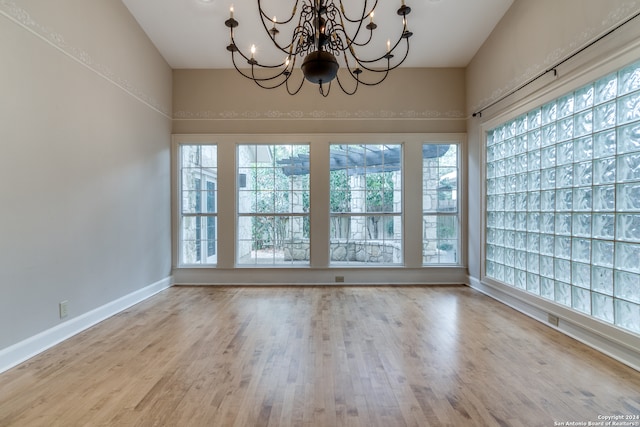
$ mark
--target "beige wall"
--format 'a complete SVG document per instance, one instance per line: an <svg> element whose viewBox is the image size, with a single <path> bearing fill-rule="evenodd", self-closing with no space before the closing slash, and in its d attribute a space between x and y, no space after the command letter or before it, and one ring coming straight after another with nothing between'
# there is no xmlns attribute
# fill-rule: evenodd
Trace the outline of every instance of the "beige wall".
<svg viewBox="0 0 640 427"><path fill-rule="evenodd" d="M467 106L469 113L474 112L496 100L609 31L626 18L640 11L640 1L636 0L516 0L473 59L467 69Z"/></svg>
<svg viewBox="0 0 640 427"><path fill-rule="evenodd" d="M451 69L398 69L391 73L385 82L376 87L361 87L354 96L344 95L336 85L326 99L317 92L317 86L307 83L298 96L290 96L283 87L271 90L262 89L233 70L174 70L173 133L274 133L365 132L465 132L465 78L464 69Z"/></svg>
<svg viewBox="0 0 640 427"><path fill-rule="evenodd" d="M468 165L469 177L469 269L471 278L479 279L481 266L482 194L482 136L481 127L518 103L528 102L554 87L558 87L573 78L582 70L602 60L640 37L640 28L636 20L597 43L558 69L558 75L548 74L523 90L488 109L484 108L592 42L640 11L640 0L516 0L468 66L466 73L466 103L468 112L473 113L483 109L481 117L469 118L467 125L469 157Z"/></svg>
<svg viewBox="0 0 640 427"><path fill-rule="evenodd" d="M171 271L170 197L171 70L130 15L121 2L109 0L80 1L8 0L0 2L0 94L0 139L2 146L0 168L0 326L0 371L5 357L21 343L28 342L27 349L16 357L24 356L39 333L56 330L98 308L160 281L167 281ZM69 318L59 319L58 302L69 301Z"/></svg>

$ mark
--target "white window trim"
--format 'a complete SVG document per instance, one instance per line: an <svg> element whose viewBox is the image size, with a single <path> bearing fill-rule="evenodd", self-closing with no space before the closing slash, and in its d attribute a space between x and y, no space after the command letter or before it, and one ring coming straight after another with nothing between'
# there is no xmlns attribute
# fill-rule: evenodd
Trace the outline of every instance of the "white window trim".
<svg viewBox="0 0 640 427"><path fill-rule="evenodd" d="M430 215L439 217L452 216L458 219L458 234L457 243L458 251L456 263L423 263L423 267L434 267L451 265L452 266L459 266L465 264L462 260L466 260L466 245L462 245L465 241L466 232L463 233L463 229L466 230L466 217L463 216L466 211L462 207L466 200L466 197L460 197L461 194L467 194L462 190L466 179L466 172L462 169L463 159L462 153L464 147L462 142L441 141L443 142L425 142L423 145L429 144L448 143L457 147L457 180L456 197L457 203L456 212L426 212L422 210L423 217ZM421 172L421 183L423 183L423 169ZM421 227L421 232L424 232Z"/></svg>
<svg viewBox="0 0 640 427"><path fill-rule="evenodd" d="M175 158L176 156L175 166L176 170L172 180L175 178L176 182L174 189L176 196L176 200L171 204L175 205L175 215L177 223L172 225L174 235L176 235L174 249L174 264L180 267L199 268L216 268L217 262L209 262L187 263L181 262L183 255L182 251L183 247L182 243L183 239L182 230L182 219L186 217L202 218L205 217L212 217L216 218L216 230L217 228L217 199L216 202L216 211L212 213L207 212L203 213L184 213L182 207L182 180L181 147L189 145L216 145L215 143L209 142L200 142L196 143L186 142L179 142L175 149ZM217 181L210 181L206 180L200 182L200 191L205 191L207 182L215 182L217 187ZM204 248L208 243L208 239L201 239L201 258L203 255ZM217 254L219 250L217 239L216 238L215 247L216 254L215 258L217 261ZM201 203L206 203L206 200L201 200ZM206 236L207 231L206 229L203 231ZM217 169L217 165L213 168Z"/></svg>
<svg viewBox="0 0 640 427"><path fill-rule="evenodd" d="M238 244L240 237L240 230L238 224L241 217L275 217L290 218L294 217L305 218L310 218L310 212L240 212L238 195L240 191L238 184L238 179L236 179L236 207L235 211L236 219L236 235L235 242L237 251ZM236 253L235 263L237 268L308 268L311 261L298 263L285 261L281 263L272 262L268 263L249 262L239 263L239 254ZM236 178L240 177L238 175L240 167L238 156L240 146L290 146L294 145L310 147L309 143L303 142L297 142L293 143L289 142L277 142L266 144L265 143L257 144L238 142L235 144L236 150L236 160L235 164L236 174Z"/></svg>

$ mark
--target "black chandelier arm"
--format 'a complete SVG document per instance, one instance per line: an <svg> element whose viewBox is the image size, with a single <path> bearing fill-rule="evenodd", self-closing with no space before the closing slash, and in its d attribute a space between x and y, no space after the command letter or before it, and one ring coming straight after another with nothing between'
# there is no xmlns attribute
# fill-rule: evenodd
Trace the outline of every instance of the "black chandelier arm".
<svg viewBox="0 0 640 427"><path fill-rule="evenodd" d="M341 0L340 1L341 8L343 13L339 16L350 22L359 22L358 28L353 36L354 37L349 37L346 31L342 31L347 42L347 46L343 50L349 49L354 57L358 58L351 48L353 46L362 47L366 45L371 41L375 27L370 28L369 38L365 43L360 43L356 41L361 30L361 26L367 15L363 15L362 20L358 21L352 21L345 15ZM407 30L407 15L412 10L404 5L398 10L398 14L403 16L403 21L402 34L388 53L393 52L403 38L407 39L412 36L412 33ZM368 63L376 62L384 58L386 54L376 59L370 60L363 60L363 62ZM344 30L344 22L341 21L341 26ZM365 0L364 8L366 9L366 5L367 1ZM373 8L377 5L377 0L376 1ZM405 60L403 59L400 64Z"/></svg>
<svg viewBox="0 0 640 427"><path fill-rule="evenodd" d="M341 15L345 19L349 22L354 23L359 23L360 26L369 14L374 11L378 4L378 0L375 0L373 5L369 10L367 7L369 0L365 0L363 6L362 10L362 14L359 18L353 19L349 18L346 13L344 7L342 0L339 0Z"/></svg>
<svg viewBox="0 0 640 427"><path fill-rule="evenodd" d="M355 76L352 71L353 70L349 70L350 76L356 81L356 85L352 91L347 90L342 83L338 74L336 77L336 79L341 90L347 95L354 95L356 92L359 86L360 81L357 73Z"/></svg>
<svg viewBox="0 0 640 427"><path fill-rule="evenodd" d="M339 15L341 19L341 24L336 24L337 29L336 33L340 32L344 35L344 39L347 41L347 45L343 48L341 50L351 49L352 46L361 47L366 46L372 40L373 30L377 27L369 27L368 24L365 28L369 29L369 39L365 42L357 42L358 36L360 33L362 25L368 14L363 14L362 19L360 20L352 20L347 17L344 12L344 8L342 5L342 1L340 1L342 12L343 13ZM344 21L343 23L342 19L343 18L350 22L358 22L358 27L353 36L349 36L345 29ZM413 34L407 31L407 24L406 13L403 16L403 29L402 34L391 51L396 48L402 38L405 38L405 34L409 34L408 38ZM365 61L370 63L378 61L386 56L384 55L379 58L373 60ZM367 1L365 0L364 8L366 12ZM372 10L376 8L377 0L376 1ZM355 53L352 50L352 55L356 57Z"/></svg>
<svg viewBox="0 0 640 427"><path fill-rule="evenodd" d="M409 45L409 41L407 37L406 42L406 49L403 58L394 65L388 68L388 72L394 70L400 66L406 59L408 56L410 48ZM380 70L374 70L374 72L380 72ZM393 51L394 50L390 51L393 52Z"/></svg>
<svg viewBox="0 0 640 427"><path fill-rule="evenodd" d="M280 63L275 65L271 65L261 64L253 57L249 57L244 54L240 49L238 49L233 36L233 31L231 31L231 44L226 48L231 52L232 56L232 60L235 67L235 58L234 54L237 53L243 58L251 65L259 66L257 67L261 68L270 69L280 68L284 67L285 69L289 67L286 66L286 60Z"/></svg>
<svg viewBox="0 0 640 427"><path fill-rule="evenodd" d="M389 69L381 70L376 70L376 73L384 73L384 75L380 79L373 82L366 82L368 81L358 79L358 82L366 86L375 86L381 84L388 77L389 73L392 69L390 67Z"/></svg>
<svg viewBox="0 0 640 427"><path fill-rule="evenodd" d="M391 60L394 56L392 53L399 43L396 44L394 48L384 55L383 55L378 58L370 60L366 60L359 58L351 51L351 55L358 65L364 69L373 72L378 73L385 72L393 70L397 68L405 61L408 56L409 50L409 40L407 39L406 43L407 43L404 55L401 60L395 63L395 65L391 66ZM383 69L375 68L368 65L374 64L384 60L385 58L387 61L387 67Z"/></svg>
<svg viewBox="0 0 640 427"><path fill-rule="evenodd" d="M289 85L289 81L290 75L285 82L286 82L286 89L289 95L295 95L300 91L304 84L305 80L304 75L302 78L299 85L298 86L294 91L291 91Z"/></svg>
<svg viewBox="0 0 640 427"><path fill-rule="evenodd" d="M280 73L267 77L256 77L255 72L255 68L253 65L251 68L251 74L246 73L243 69L239 68L235 60L234 54L232 56L232 62L236 71L244 77L255 82L259 86L266 89L271 89L276 88L280 86L286 82L289 78L291 74L287 69L283 69ZM267 82L272 82L282 77L284 77L282 81L273 85L269 85L263 84Z"/></svg>
<svg viewBox="0 0 640 427"><path fill-rule="evenodd" d="M281 78L282 77L285 79L276 86L277 87L283 84L285 80L286 80L290 77L291 73L285 69L278 73L272 76L264 77L257 77L255 74L256 67L252 65L251 70L251 76L249 77L257 83L267 82L271 82Z"/></svg>
<svg viewBox="0 0 640 427"><path fill-rule="evenodd" d="M390 57L387 58L387 67L383 69L374 69L368 68L363 66L364 70L362 68L358 67L354 68L349 66L349 62L346 53L343 53L344 60L347 64L347 69L351 77L359 83L368 86L373 86L377 85L381 83L385 80L389 73L393 69L390 65ZM360 77L365 71L371 72L371 75L377 75L384 72L384 75L379 79L373 82L368 82L365 80L361 80ZM348 94L348 92L343 89L343 91ZM340 85L342 89L342 84L340 84Z"/></svg>
<svg viewBox="0 0 640 427"><path fill-rule="evenodd" d="M296 14L298 6L300 0L296 0L290 17L284 21L280 21L276 20L275 24L287 24L292 21ZM274 23L271 17L264 12L264 10L261 5L261 0L258 0L258 5L259 11L262 17L263 23L265 18L268 21L273 24Z"/></svg>
<svg viewBox="0 0 640 427"><path fill-rule="evenodd" d="M261 19L264 28L267 33L271 35L271 39L275 46L284 53L291 57L291 56L301 54L304 50L297 46L294 52L294 45L300 36L298 33L301 28L299 24L294 31L291 43L286 46L281 46L275 39L275 35L270 32L264 19ZM232 18L225 23L230 29L230 35L231 41L235 46L235 41L233 36L234 28L238 26L238 22ZM276 21L280 24L285 24L291 21L294 17L300 0L297 0L293 10L292 15L287 21ZM274 23L263 11L261 5L261 0L258 0L261 15L269 21L267 22ZM239 54L249 61L248 57L238 50ZM276 68L283 65L284 63L272 67ZM234 24L230 24L231 20L235 21ZM260 65L267 68L269 66Z"/></svg>
<svg viewBox="0 0 640 427"><path fill-rule="evenodd" d="M274 89L278 88L284 84L286 83L286 79L274 85L266 85L263 83L257 80L254 80L254 83L258 86L263 89Z"/></svg>
<svg viewBox="0 0 640 427"><path fill-rule="evenodd" d="M369 34L369 37L366 42L356 42L355 38L351 38L347 36L346 35L346 40L348 41L347 45L347 49L351 47L351 46L362 47L367 45L371 42L373 34L373 30L371 30Z"/></svg>
<svg viewBox="0 0 640 427"><path fill-rule="evenodd" d="M299 33L304 31L300 21L304 18L302 13L299 19L298 24L294 30L293 35L289 44L285 46L281 46L276 39L277 29L274 31L275 26L272 19L265 14L262 8L260 0L258 0L258 6L260 10L262 24L266 33L270 35L271 40L278 49L287 54L300 54L298 47L293 53L294 45L296 41L301 36ZM276 21L277 24L287 24L295 17L295 13L297 9L299 0L297 0L290 18L284 21ZM272 24L273 28L268 28L267 22L268 23Z"/></svg>
<svg viewBox="0 0 640 427"><path fill-rule="evenodd" d="M289 78L285 78L285 79L273 85L267 85L263 83L263 81L255 79L252 79L256 85L257 85L261 88L266 89L275 89L285 84L288 79Z"/></svg>
<svg viewBox="0 0 640 427"><path fill-rule="evenodd" d="M367 71L374 72L386 72L388 68L390 68L390 58L385 58L386 55L379 58L375 60L370 60L366 61L361 59L356 56L354 52L350 52L349 56L346 53L345 51L344 58L348 68L362 69ZM384 69L377 68L373 68L368 64L377 63L383 59L387 59L387 65ZM348 60L350 56L354 60L358 67L352 67L352 62Z"/></svg>
<svg viewBox="0 0 640 427"><path fill-rule="evenodd" d="M395 43L390 49L388 53L393 53L402 41L404 38L406 41L406 52L404 57L399 64L401 64L406 59L409 49L409 38L414 34L407 30L407 21L406 16L403 19L403 24L402 33Z"/></svg>
<svg viewBox="0 0 640 427"><path fill-rule="evenodd" d="M284 70L280 73L274 76L269 77L265 78L257 78L255 75L255 68L252 64L251 71L251 76L247 75L240 71L241 74L250 79L254 81L255 84L264 89L275 89L281 86L287 82L291 75L291 73L289 73ZM280 82L275 80L283 76L284 76ZM268 82L274 84L265 84Z"/></svg>
<svg viewBox="0 0 640 427"><path fill-rule="evenodd" d="M355 41L358 37L362 29L363 23L366 18L366 14L363 15L362 19L358 20L351 20L345 15L344 8L341 0L340 2L342 12L343 13L339 14L340 20L339 28L341 28L344 35L344 38L347 42L346 46L342 50L350 49L352 45L362 46L355 43ZM349 22L354 23L358 23L357 28L354 33L353 36L349 36L346 30L346 27L343 19L345 19ZM370 29L369 39L367 43L371 40L373 33L373 28ZM366 6L369 1L365 0L365 3L363 7L363 13L366 12ZM373 8L377 5L377 0L376 1Z"/></svg>
<svg viewBox="0 0 640 427"><path fill-rule="evenodd" d="M388 56L393 54L396 50L404 38L406 41L406 48L405 53L403 59L389 69L394 69L398 66L402 64L408 55L409 49L409 39L413 33L407 31L406 18L404 20L403 30L401 36L397 39L395 43L392 47L390 46L388 51L383 55L377 58L371 59L360 59L351 47L349 50L354 59L358 62L359 65L371 71L380 71L378 70L368 68L365 64L372 64L380 61L384 59ZM360 45L353 43L357 46L361 46Z"/></svg>
<svg viewBox="0 0 640 427"><path fill-rule="evenodd" d="M293 47L296 39L296 36L292 37L291 43L285 46L281 46L276 39L274 34L268 29L267 30L266 22L262 21L265 32L266 32L270 35L271 41L277 49L278 49L284 53L289 54L293 51ZM298 29L297 27L296 30Z"/></svg>
<svg viewBox="0 0 640 427"><path fill-rule="evenodd" d="M268 65L262 64L255 60L255 58L250 58L243 54L241 50L239 50L234 51L240 55L240 56L246 60L249 65L258 67L259 68L268 69L287 68L286 65L286 61L276 65ZM232 52L232 59L235 65L235 60L233 53L235 52Z"/></svg>
<svg viewBox="0 0 640 427"><path fill-rule="evenodd" d="M331 29L335 28L332 32L332 34L336 34L336 38L340 41L341 48L338 48L342 51L349 49L353 46L361 47L365 46L371 42L373 35L373 29L370 30L368 39L364 42L357 42L358 35L359 31L356 32L353 37L349 36L343 24L337 24ZM346 45L342 42L343 39L347 42ZM342 37L339 36L342 35Z"/></svg>

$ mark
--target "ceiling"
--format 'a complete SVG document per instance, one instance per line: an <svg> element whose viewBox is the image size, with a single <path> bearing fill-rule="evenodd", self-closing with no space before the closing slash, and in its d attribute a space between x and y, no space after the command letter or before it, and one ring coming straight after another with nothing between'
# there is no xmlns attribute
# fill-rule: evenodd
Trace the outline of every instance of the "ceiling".
<svg viewBox="0 0 640 427"><path fill-rule="evenodd" d="M233 2L234 18L241 24L235 29L236 45L248 53L250 44L256 44L258 51L256 55L259 62L268 62L268 37L259 21L256 0L122 0L131 13L172 68L233 68L226 47L229 43L229 34L224 22L229 16L229 7ZM470 61L514 0L405 0L412 10L408 17L408 29L414 33L410 40L411 50L403 67L465 67ZM385 50L387 37L394 41L401 30L401 18L395 13L402 1L398 0L379 0L374 19L377 25L376 36L384 41L376 41ZM293 8L294 0L261 0L267 14L284 17ZM361 8L362 0L344 0L345 7L356 1ZM274 62L281 62L283 58L273 57ZM282 31L278 37L283 37L286 32Z"/></svg>

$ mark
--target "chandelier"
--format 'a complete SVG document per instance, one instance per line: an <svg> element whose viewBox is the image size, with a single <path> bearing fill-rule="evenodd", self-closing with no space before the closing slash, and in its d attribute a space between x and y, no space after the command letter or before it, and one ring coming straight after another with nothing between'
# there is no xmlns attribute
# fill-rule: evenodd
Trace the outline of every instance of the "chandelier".
<svg viewBox="0 0 640 427"><path fill-rule="evenodd" d="M409 38L414 34L407 29L407 15L412 11L403 1L397 12L402 21L401 31L394 42L388 39L385 47L381 46L378 52L370 57L358 52L374 40L374 32L378 26L374 21L374 12L379 0L360 0L359 11L352 16L345 9L342 0L296 0L290 15L283 20L269 14L263 9L262 0L257 1L262 25L274 47L283 54L283 62L274 64L262 63L257 60L255 44L251 46L250 54L245 54L237 47L234 36L234 29L240 24L234 17L234 8L230 7L230 17L224 22L230 31L230 43L227 47L236 70L245 77L252 80L262 88L273 89L284 85L289 94L294 95L298 93L306 80L318 85L320 93L325 97L329 94L332 82L336 81L343 92L352 96L360 85L373 86L382 83L391 71L403 63L409 53ZM348 72L337 74L341 62ZM302 75L294 71L299 60ZM280 35L280 30L290 32L286 38ZM351 8L356 0L344 0ZM237 65L245 60L249 67Z"/></svg>

